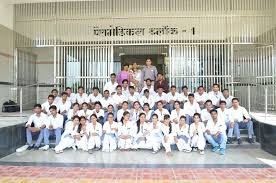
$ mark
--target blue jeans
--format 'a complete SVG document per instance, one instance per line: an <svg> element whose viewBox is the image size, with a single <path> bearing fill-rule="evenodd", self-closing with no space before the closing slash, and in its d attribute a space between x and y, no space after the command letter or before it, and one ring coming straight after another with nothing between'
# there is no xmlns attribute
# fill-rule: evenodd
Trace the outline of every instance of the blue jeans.
<svg viewBox="0 0 276 183"><path fill-rule="evenodd" d="M230 121L228 121L226 122L227 130L228 130L227 137L228 137L232 138L234 129L235 128L231 128L230 125Z"/></svg>
<svg viewBox="0 0 276 183"><path fill-rule="evenodd" d="M32 143L32 137L35 135L39 134L38 138L35 144L35 147L39 147L43 139L44 135L44 129L42 129L38 132L32 132L27 128L26 129L27 144L30 146L34 145Z"/></svg>
<svg viewBox="0 0 276 183"><path fill-rule="evenodd" d="M252 138L254 134L253 127L253 123L250 119L248 122L240 121L242 122L235 122L234 128L234 132L236 135L238 140L240 137L240 129L247 129L248 131L248 137L251 138Z"/></svg>
<svg viewBox="0 0 276 183"><path fill-rule="evenodd" d="M45 145L49 145L49 138L51 134L51 136L55 135L56 139L55 143L56 147L59 143L61 139L61 136L62 128L52 129L45 128L44 133L44 141Z"/></svg>
<svg viewBox="0 0 276 183"><path fill-rule="evenodd" d="M191 116L187 114L186 115L186 124L190 125L191 124L193 123L193 116Z"/></svg>
<svg viewBox="0 0 276 183"><path fill-rule="evenodd" d="M207 141L214 147L218 147L218 146L223 149L227 149L226 148L227 137L225 133L221 133L221 134L220 138L216 138L214 135L210 135L206 133L204 134Z"/></svg>

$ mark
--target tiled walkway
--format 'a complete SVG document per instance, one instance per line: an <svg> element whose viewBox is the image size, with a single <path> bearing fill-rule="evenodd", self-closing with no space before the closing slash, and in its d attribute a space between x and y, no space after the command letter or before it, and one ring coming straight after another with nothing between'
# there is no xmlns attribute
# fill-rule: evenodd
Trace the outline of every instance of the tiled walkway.
<svg viewBox="0 0 276 183"><path fill-rule="evenodd" d="M240 182L248 183L253 182L269 183L276 182L276 169L270 168L211 168L207 169L203 168L141 168L101 168L73 167L75 168L67 167L41 167L19 166L0 166L0 182L46 182L44 183L52 182L67 182L65 183L74 182L117 182L201 182L205 183L212 182L221 182L219 183L231 182L235 183Z"/></svg>

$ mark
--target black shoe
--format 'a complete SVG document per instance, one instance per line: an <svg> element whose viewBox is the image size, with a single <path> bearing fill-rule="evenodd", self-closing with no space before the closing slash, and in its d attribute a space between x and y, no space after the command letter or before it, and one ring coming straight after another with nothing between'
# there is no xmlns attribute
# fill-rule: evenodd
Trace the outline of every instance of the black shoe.
<svg viewBox="0 0 276 183"><path fill-rule="evenodd" d="M39 150L40 147L38 146L34 146L33 150L34 149L35 150Z"/></svg>
<svg viewBox="0 0 276 183"><path fill-rule="evenodd" d="M248 141L251 145L252 144L254 143L254 139L253 138L249 138Z"/></svg>
<svg viewBox="0 0 276 183"><path fill-rule="evenodd" d="M242 144L242 140L240 138L238 139L237 140L239 145Z"/></svg>
<svg viewBox="0 0 276 183"><path fill-rule="evenodd" d="M96 147L95 150L95 151L99 151L100 149L100 147Z"/></svg>
<svg viewBox="0 0 276 183"><path fill-rule="evenodd" d="M32 146L34 145L30 146L26 149L28 150L32 150L34 146Z"/></svg>
<svg viewBox="0 0 276 183"><path fill-rule="evenodd" d="M227 140L227 144L233 144L233 140L230 136Z"/></svg>

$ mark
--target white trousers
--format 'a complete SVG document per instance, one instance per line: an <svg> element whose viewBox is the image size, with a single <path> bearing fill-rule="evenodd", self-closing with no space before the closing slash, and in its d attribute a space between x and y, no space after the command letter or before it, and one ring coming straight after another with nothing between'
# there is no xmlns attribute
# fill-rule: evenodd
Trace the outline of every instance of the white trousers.
<svg viewBox="0 0 276 183"><path fill-rule="evenodd" d="M111 135L109 135L105 134L103 140L103 146L102 151L110 152L116 150L117 146L117 141L115 136Z"/></svg>
<svg viewBox="0 0 276 183"><path fill-rule="evenodd" d="M189 140L186 142L184 139L180 138L178 139L178 143L176 143L177 147L179 151L187 150L191 150L190 141L190 137Z"/></svg>
<svg viewBox="0 0 276 183"><path fill-rule="evenodd" d="M204 150L205 149L206 141L203 135L196 135L192 137L191 140L191 147L196 147L200 150Z"/></svg>
<svg viewBox="0 0 276 183"><path fill-rule="evenodd" d="M123 139L119 138L118 141L118 148L123 149L128 149L132 148L132 138L127 139Z"/></svg>
<svg viewBox="0 0 276 183"><path fill-rule="evenodd" d="M61 141L59 143L55 148L55 151L60 151L65 149L68 148L73 147L71 146L75 145L75 140L72 136L68 135L63 136L61 137Z"/></svg>
<svg viewBox="0 0 276 183"><path fill-rule="evenodd" d="M171 152L171 145L174 144L175 144L174 139L174 137L170 135L166 136L163 138L162 144L164 147L167 153L170 152ZM165 139L165 138L167 138L166 142Z"/></svg>
<svg viewBox="0 0 276 183"><path fill-rule="evenodd" d="M76 145L78 148L79 149L86 151L88 151L88 141L86 136L83 136L83 138L82 136L80 140L76 140Z"/></svg>
<svg viewBox="0 0 276 183"><path fill-rule="evenodd" d="M100 148L101 146L101 138L98 136L91 136L88 140L88 150L91 149L96 148L94 147Z"/></svg>

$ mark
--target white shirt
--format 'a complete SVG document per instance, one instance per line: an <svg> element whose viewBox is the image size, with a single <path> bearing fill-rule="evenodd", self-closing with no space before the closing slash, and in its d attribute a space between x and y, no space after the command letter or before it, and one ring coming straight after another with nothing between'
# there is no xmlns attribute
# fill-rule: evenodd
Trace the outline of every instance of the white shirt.
<svg viewBox="0 0 276 183"><path fill-rule="evenodd" d="M126 124L120 123L119 122L118 129L118 136L123 135L128 135L132 136L132 137L136 134L135 129L133 126L133 122L132 124L129 120Z"/></svg>
<svg viewBox="0 0 276 183"><path fill-rule="evenodd" d="M47 128L49 129L49 126L52 125L53 127L53 129L62 128L63 128L63 123L64 119L62 115L57 113L55 118L53 115L51 115L47 118L46 127Z"/></svg>
<svg viewBox="0 0 276 183"><path fill-rule="evenodd" d="M231 120L230 121L231 118L230 113L230 109L225 108L223 112L221 109L222 108L218 108L217 110L218 114L225 122L226 123L230 122Z"/></svg>
<svg viewBox="0 0 276 183"><path fill-rule="evenodd" d="M183 109L179 109L178 113L175 108L171 113L170 119L172 120L170 121L174 121L174 119L177 119L178 123L181 116L185 116L185 110Z"/></svg>
<svg viewBox="0 0 276 183"><path fill-rule="evenodd" d="M175 130L174 131L176 132L177 136L183 136L190 137L189 132L189 125L185 124L187 125L181 127L179 126L181 125L177 124L175 125L174 126Z"/></svg>
<svg viewBox="0 0 276 183"><path fill-rule="evenodd" d="M180 97L179 101L184 102L184 103L188 101L188 96L190 93L189 91L187 96L185 95L184 95L183 91L180 95Z"/></svg>
<svg viewBox="0 0 276 183"><path fill-rule="evenodd" d="M205 104L206 100L208 100L208 95L205 91L203 94L200 95L197 91L195 94L194 92L194 95L196 102L204 102Z"/></svg>
<svg viewBox="0 0 276 183"><path fill-rule="evenodd" d="M100 138L102 135L102 126L101 124L97 122L95 126L94 127L93 123L88 123L86 129L87 129L87 133L91 136L89 137L93 137L92 134L93 133L97 133L97 134Z"/></svg>
<svg viewBox="0 0 276 183"><path fill-rule="evenodd" d="M208 94L208 99L210 99L211 100L213 105L215 106L219 106L219 103L220 101L223 97L222 93L219 91L216 93L214 91L210 91Z"/></svg>
<svg viewBox="0 0 276 183"><path fill-rule="evenodd" d="M217 132L226 133L226 126L224 120L221 119L219 115L217 121L215 124L212 118L208 120L206 127L206 131L208 129L210 131L211 135L215 135Z"/></svg>
<svg viewBox="0 0 276 183"><path fill-rule="evenodd" d="M61 97L57 96L57 98L56 96L53 103L56 104L61 100Z"/></svg>
<svg viewBox="0 0 276 183"><path fill-rule="evenodd" d="M164 124L162 124L161 127L161 131L163 132L164 136L169 136L173 137L176 136L175 130L172 124L171 131L170 133L170 127Z"/></svg>
<svg viewBox="0 0 276 183"><path fill-rule="evenodd" d="M108 104L109 106L110 104L114 106L114 102L115 103L112 97L108 97L107 100L104 96L100 101L102 105L102 108L108 108Z"/></svg>
<svg viewBox="0 0 276 183"><path fill-rule="evenodd" d="M139 98L140 96L138 92L135 92L132 96L129 92L128 99L128 101L132 102L139 101Z"/></svg>
<svg viewBox="0 0 276 183"><path fill-rule="evenodd" d="M71 104L75 103L76 101L76 94L75 93L71 93L70 96L68 94L67 100L71 102Z"/></svg>
<svg viewBox="0 0 276 183"><path fill-rule="evenodd" d="M88 97L86 93L83 93L81 97L79 93L77 93L76 96L76 102L80 104L80 105L85 102L87 101L87 97Z"/></svg>
<svg viewBox="0 0 276 183"><path fill-rule="evenodd" d="M117 93L112 96L114 103L118 105L118 104L122 103L121 104L125 101L128 101L128 98L127 97L123 95L118 95Z"/></svg>
<svg viewBox="0 0 276 183"><path fill-rule="evenodd" d="M115 134L116 134L116 130L112 130L114 127L114 129L118 129L118 123L113 121L111 125L108 121L106 121L103 126L103 131L105 131L105 133L110 134L110 133Z"/></svg>
<svg viewBox="0 0 276 183"><path fill-rule="evenodd" d="M145 103L148 103L149 104L151 109L154 107L155 102L153 96L149 95L148 99L146 96L142 96L139 101L142 107Z"/></svg>
<svg viewBox="0 0 276 183"><path fill-rule="evenodd" d="M78 115L79 117L79 109L75 114L74 111L75 110L71 109L68 111L67 118L69 120L71 120L73 116Z"/></svg>
<svg viewBox="0 0 276 183"><path fill-rule="evenodd" d="M222 100L226 102L226 108L228 108L228 109L232 107L232 99L235 97L231 96L227 97L229 98L225 98L223 95L221 99Z"/></svg>
<svg viewBox="0 0 276 183"><path fill-rule="evenodd" d="M128 98L128 96L130 93L129 94L129 89L127 87L126 89L122 87L122 94L126 97Z"/></svg>
<svg viewBox="0 0 276 183"><path fill-rule="evenodd" d="M102 117L104 117L104 111L105 110L101 109L97 112L95 108L93 111L92 109L92 113L95 114L96 114L97 118Z"/></svg>
<svg viewBox="0 0 276 183"><path fill-rule="evenodd" d="M164 120L164 115L170 115L170 114L167 109L162 108L162 111L161 111L158 109L153 112L158 115L158 120L160 121Z"/></svg>
<svg viewBox="0 0 276 183"><path fill-rule="evenodd" d="M184 106L185 114L189 114L187 115L192 116L196 113L200 113L201 111L201 110L198 103L195 101L194 100L192 105L190 102L190 101L186 102L185 101Z"/></svg>
<svg viewBox="0 0 276 183"><path fill-rule="evenodd" d="M109 81L105 84L104 88L104 92L106 90L108 90L111 96L112 93L116 93L116 88L118 85L117 81L116 83L115 81L114 84L110 81Z"/></svg>
<svg viewBox="0 0 276 183"><path fill-rule="evenodd" d="M141 110L136 111L132 109L130 113L131 115L130 119L132 122L136 122L139 118L139 115L144 112Z"/></svg>
<svg viewBox="0 0 276 183"><path fill-rule="evenodd" d="M179 93L177 91L174 95L170 92L169 92L166 97L167 99L168 104L170 101L171 100L176 101L180 101L181 99L181 97Z"/></svg>
<svg viewBox="0 0 276 183"><path fill-rule="evenodd" d="M90 120L90 116L93 114L92 110L87 109L86 111L82 110L79 111L78 114L79 117L83 116L86 117L87 120Z"/></svg>
<svg viewBox="0 0 276 183"><path fill-rule="evenodd" d="M167 101L167 94L163 92L161 96L157 93L156 94L154 98L155 103L156 102L161 101Z"/></svg>
<svg viewBox="0 0 276 183"><path fill-rule="evenodd" d="M57 107L57 111L59 111L59 109L57 105L58 104L53 103L50 105L48 101L47 101L41 105L42 107L43 112L45 110L48 116L51 115L50 110L49 111L50 106L51 106L55 105Z"/></svg>
<svg viewBox="0 0 276 183"><path fill-rule="evenodd" d="M33 123L35 128L39 128L44 124L46 124L47 119L47 115L42 112L41 111L40 116L36 116L38 115L36 113L31 115L28 120L25 126L27 127L27 126L32 124Z"/></svg>
<svg viewBox="0 0 276 183"><path fill-rule="evenodd" d="M211 119L211 115L209 111L207 109L203 109L201 112L201 120L204 121L202 122L207 121Z"/></svg>
<svg viewBox="0 0 276 183"><path fill-rule="evenodd" d="M145 122L142 124L144 125L140 124L140 129L138 133L137 134L138 128L137 124L136 124L133 126L134 130L132 131L136 132L135 137L136 138L148 136L150 135L150 124L149 124Z"/></svg>
<svg viewBox="0 0 276 183"><path fill-rule="evenodd" d="M123 118L123 113L126 111L130 112L128 109L126 110L121 109L117 111L117 122L121 122L122 116Z"/></svg>
<svg viewBox="0 0 276 183"><path fill-rule="evenodd" d="M156 94L156 92L154 90L154 86L151 85L149 89L147 86L143 87L142 91L140 93L141 96L144 96L144 90L148 89L149 90L149 94L152 96L155 96Z"/></svg>
<svg viewBox="0 0 276 183"><path fill-rule="evenodd" d="M204 138L204 133L206 130L203 122L199 122L197 130L195 124L196 123L192 123L190 126L190 130L189 134L190 132L190 137L193 137L194 136L194 132L197 131L199 136L203 136Z"/></svg>
<svg viewBox="0 0 276 183"><path fill-rule="evenodd" d="M70 110L71 106L71 102L67 100L66 100L64 104L62 100L62 98L57 104L57 108L59 108L60 113L61 113L66 110L67 111L63 114L67 115L69 110Z"/></svg>
<svg viewBox="0 0 276 183"><path fill-rule="evenodd" d="M146 120L151 120L151 118L153 114L154 111L153 110L149 110L147 113L144 111L142 112L146 114Z"/></svg>
<svg viewBox="0 0 276 183"><path fill-rule="evenodd" d="M154 128L154 126L153 122L151 123L150 124L150 128L149 126L151 133L150 131L151 135L151 136L156 137L162 137L162 130L161 132L162 123L158 121L156 125L156 128Z"/></svg>
<svg viewBox="0 0 276 183"><path fill-rule="evenodd" d="M63 134L62 135L64 138L66 135L70 135L72 137L77 134L78 126L77 124L74 128L74 124L73 121L68 121L65 126L65 130Z"/></svg>
<svg viewBox="0 0 276 183"><path fill-rule="evenodd" d="M98 94L96 97L93 93L89 95L86 100L87 103L94 103L100 101L102 98L102 94L98 93Z"/></svg>
<svg viewBox="0 0 276 183"><path fill-rule="evenodd" d="M236 109L235 110L232 106L230 109L230 115L233 121L237 121L240 122L244 120L244 116L246 119L250 119L249 113L247 111L244 107L240 106Z"/></svg>

